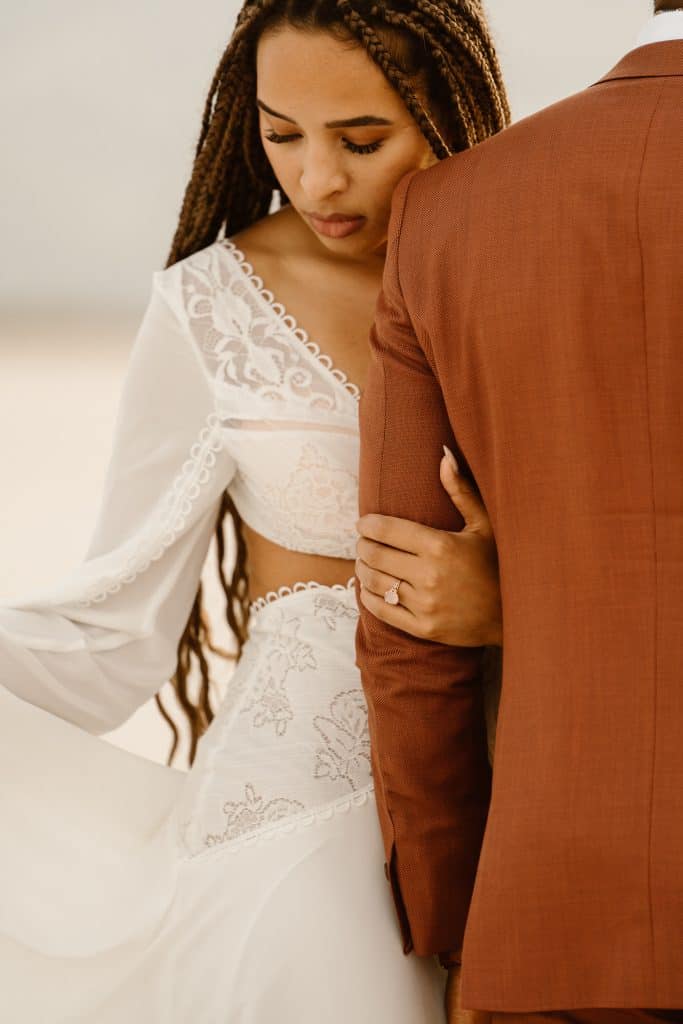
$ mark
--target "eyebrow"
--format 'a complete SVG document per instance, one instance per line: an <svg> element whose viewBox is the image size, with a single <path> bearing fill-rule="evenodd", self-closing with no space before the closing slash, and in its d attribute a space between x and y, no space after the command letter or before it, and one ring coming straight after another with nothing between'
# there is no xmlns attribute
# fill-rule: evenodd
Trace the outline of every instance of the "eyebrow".
<svg viewBox="0 0 683 1024"><path fill-rule="evenodd" d="M330 129L337 128L343 128L373 126L390 126L394 123L388 119L369 115L363 115L358 117L347 119L336 120L325 123L325 127ZM286 121L292 124L298 124L293 118L269 108L266 104L257 99L257 106L265 112L273 116Z"/></svg>

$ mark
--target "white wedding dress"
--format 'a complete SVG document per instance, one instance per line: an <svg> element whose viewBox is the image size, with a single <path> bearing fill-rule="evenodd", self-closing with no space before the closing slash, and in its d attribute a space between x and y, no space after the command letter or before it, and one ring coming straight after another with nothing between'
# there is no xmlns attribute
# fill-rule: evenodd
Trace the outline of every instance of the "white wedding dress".
<svg viewBox="0 0 683 1024"><path fill-rule="evenodd" d="M388 885L370 778L367 712L354 659L355 599L352 587L302 584L259 601L252 610L249 641L190 773L179 773L125 753L93 735L114 728L161 687L174 670L178 639L189 615L224 489L228 489L245 522L276 543L297 551L354 558L357 507L358 393L306 337L256 277L232 243L224 239L155 276L152 298L131 356L99 518L84 563L54 591L0 610L0 996L3 1019L16 1024L276 1024L441 1024L445 974L433 961L404 956Z"/></svg>

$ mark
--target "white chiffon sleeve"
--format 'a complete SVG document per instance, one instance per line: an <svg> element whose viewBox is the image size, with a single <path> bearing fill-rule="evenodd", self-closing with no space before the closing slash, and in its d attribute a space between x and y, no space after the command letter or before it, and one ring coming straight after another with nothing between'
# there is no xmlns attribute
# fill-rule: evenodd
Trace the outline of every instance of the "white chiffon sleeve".
<svg viewBox="0 0 683 1024"><path fill-rule="evenodd" d="M223 445L220 424L215 412L213 382L183 318L183 308L168 283L179 280L170 270L155 275L152 296L130 357L116 423L113 448L96 525L83 564L49 592L0 609L0 684L18 697L92 732L108 731L123 722L174 673L178 642L194 600L222 494L234 473L234 463Z"/></svg>

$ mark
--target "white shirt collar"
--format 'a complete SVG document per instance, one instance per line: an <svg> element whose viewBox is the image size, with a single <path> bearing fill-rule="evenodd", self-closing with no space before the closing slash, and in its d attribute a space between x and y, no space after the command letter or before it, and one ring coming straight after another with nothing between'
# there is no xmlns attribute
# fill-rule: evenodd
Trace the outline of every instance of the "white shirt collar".
<svg viewBox="0 0 683 1024"><path fill-rule="evenodd" d="M636 43L637 47L659 42L683 39L683 10L663 12L656 15L650 20L641 33Z"/></svg>

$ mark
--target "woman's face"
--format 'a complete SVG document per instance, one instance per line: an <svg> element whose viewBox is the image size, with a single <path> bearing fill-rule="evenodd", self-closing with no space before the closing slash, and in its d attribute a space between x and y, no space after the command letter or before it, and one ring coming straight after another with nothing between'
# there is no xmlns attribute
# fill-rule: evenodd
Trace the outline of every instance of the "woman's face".
<svg viewBox="0 0 683 1024"><path fill-rule="evenodd" d="M257 95L262 143L278 180L291 203L320 242L332 254L357 260L385 250L392 194L400 179L409 171L424 168L435 162L431 149L397 93L364 50L325 32L309 32L286 27L263 34L257 49Z"/></svg>

